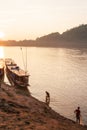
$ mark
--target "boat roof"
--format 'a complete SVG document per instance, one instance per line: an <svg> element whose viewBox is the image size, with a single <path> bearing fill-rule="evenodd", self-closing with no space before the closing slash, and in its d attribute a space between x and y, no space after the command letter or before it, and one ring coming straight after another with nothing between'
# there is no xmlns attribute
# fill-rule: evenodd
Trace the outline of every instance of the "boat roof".
<svg viewBox="0 0 87 130"><path fill-rule="evenodd" d="M9 70L13 73L21 77L22 76L29 76L29 74L25 71L23 70L18 66L17 65L12 59L8 58L6 60L5 58L5 63Z"/></svg>
<svg viewBox="0 0 87 130"><path fill-rule="evenodd" d="M16 64L13 59L9 58L6 58L5 61L5 65L16 65Z"/></svg>
<svg viewBox="0 0 87 130"><path fill-rule="evenodd" d="M2 59L0 59L0 69L4 68L4 60Z"/></svg>
<svg viewBox="0 0 87 130"><path fill-rule="evenodd" d="M25 71L20 68L18 67L20 66L15 66L17 65L13 66L7 66L10 71L15 74L21 77L22 76L29 76L29 74Z"/></svg>

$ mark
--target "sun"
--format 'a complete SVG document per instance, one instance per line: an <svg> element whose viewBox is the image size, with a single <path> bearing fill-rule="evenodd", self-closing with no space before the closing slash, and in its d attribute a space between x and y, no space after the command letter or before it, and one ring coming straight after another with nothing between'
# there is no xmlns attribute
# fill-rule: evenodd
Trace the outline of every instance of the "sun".
<svg viewBox="0 0 87 130"><path fill-rule="evenodd" d="M4 32L0 32L0 38L3 38L5 36Z"/></svg>

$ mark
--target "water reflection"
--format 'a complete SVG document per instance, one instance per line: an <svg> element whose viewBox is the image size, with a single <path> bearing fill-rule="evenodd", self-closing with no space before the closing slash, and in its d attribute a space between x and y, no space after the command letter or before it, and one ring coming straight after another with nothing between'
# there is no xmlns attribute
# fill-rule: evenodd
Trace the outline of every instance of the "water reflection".
<svg viewBox="0 0 87 130"><path fill-rule="evenodd" d="M0 47L0 58L4 58L4 48L2 47Z"/></svg>

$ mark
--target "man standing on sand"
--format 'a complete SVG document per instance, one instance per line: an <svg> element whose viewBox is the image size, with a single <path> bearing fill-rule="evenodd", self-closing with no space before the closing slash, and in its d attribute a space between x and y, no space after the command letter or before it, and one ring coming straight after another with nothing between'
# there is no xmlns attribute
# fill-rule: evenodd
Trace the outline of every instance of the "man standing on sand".
<svg viewBox="0 0 87 130"><path fill-rule="evenodd" d="M50 96L49 92L46 91L46 103L49 107L50 101Z"/></svg>
<svg viewBox="0 0 87 130"><path fill-rule="evenodd" d="M76 122L80 124L80 120L81 114L80 107L78 107L74 112L76 115Z"/></svg>

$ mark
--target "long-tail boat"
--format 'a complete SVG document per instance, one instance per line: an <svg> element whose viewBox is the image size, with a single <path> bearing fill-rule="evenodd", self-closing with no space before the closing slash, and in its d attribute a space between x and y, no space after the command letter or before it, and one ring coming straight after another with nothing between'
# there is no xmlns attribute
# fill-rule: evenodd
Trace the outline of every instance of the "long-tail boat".
<svg viewBox="0 0 87 130"><path fill-rule="evenodd" d="M0 87L1 85L4 81L4 63L3 59L0 59Z"/></svg>
<svg viewBox="0 0 87 130"><path fill-rule="evenodd" d="M20 68L12 59L8 58L5 59L6 73L7 77L9 81L12 86L20 87L24 88L22 87L25 87L29 86L29 74L25 71Z"/></svg>

